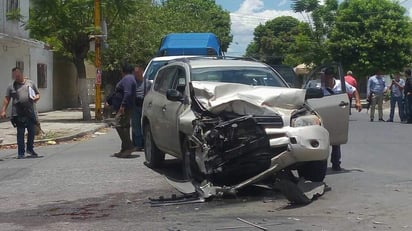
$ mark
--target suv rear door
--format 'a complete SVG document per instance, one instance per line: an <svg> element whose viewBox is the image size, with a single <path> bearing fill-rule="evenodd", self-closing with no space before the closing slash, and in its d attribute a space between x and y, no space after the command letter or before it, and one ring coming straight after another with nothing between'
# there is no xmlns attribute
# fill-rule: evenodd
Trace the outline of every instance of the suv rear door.
<svg viewBox="0 0 412 231"><path fill-rule="evenodd" d="M341 80L342 87L342 91L338 94L328 95L321 98L308 99L307 102L321 117L323 126L328 130L330 137L330 141L331 145L342 144L347 143L348 137L349 111L349 99L347 95L346 90L343 72L341 65L337 64L333 64L331 65L323 65L316 68L310 73L305 88L313 87L314 86L318 88L321 87L320 74L321 69L327 66L332 67L335 71L335 78Z"/></svg>

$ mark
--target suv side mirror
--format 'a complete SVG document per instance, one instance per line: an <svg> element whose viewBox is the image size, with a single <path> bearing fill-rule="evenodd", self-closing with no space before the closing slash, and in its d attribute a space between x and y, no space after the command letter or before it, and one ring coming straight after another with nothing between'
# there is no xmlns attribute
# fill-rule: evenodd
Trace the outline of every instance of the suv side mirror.
<svg viewBox="0 0 412 231"><path fill-rule="evenodd" d="M321 88L307 88L306 91L305 99L320 98L322 98L324 96L323 91Z"/></svg>
<svg viewBox="0 0 412 231"><path fill-rule="evenodd" d="M166 93L166 96L168 100L173 101L178 101L183 102L184 100L184 98L181 92L175 89L168 89Z"/></svg>

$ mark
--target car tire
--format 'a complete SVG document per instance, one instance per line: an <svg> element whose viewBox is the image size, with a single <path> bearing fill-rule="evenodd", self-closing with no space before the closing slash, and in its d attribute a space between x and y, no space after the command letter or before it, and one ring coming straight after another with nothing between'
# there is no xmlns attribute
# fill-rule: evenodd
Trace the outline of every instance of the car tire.
<svg viewBox="0 0 412 231"><path fill-rule="evenodd" d="M195 160L195 156L194 151L189 148L189 140L187 137L183 140L182 145L182 168L183 178L187 180L193 180L199 182L203 181L204 178L202 177L203 175L200 171L198 166Z"/></svg>
<svg viewBox="0 0 412 231"><path fill-rule="evenodd" d="M324 179L326 175L327 167L327 160L323 160L321 161L311 161L303 163L302 165L297 168L298 173L299 177L302 177L308 180L315 182L322 182Z"/></svg>
<svg viewBox="0 0 412 231"><path fill-rule="evenodd" d="M144 128L145 148L144 146L145 159L145 163L148 167L153 168L157 168L161 166L165 158L165 153L158 149L158 148L153 140L151 129L149 124L145 124Z"/></svg>

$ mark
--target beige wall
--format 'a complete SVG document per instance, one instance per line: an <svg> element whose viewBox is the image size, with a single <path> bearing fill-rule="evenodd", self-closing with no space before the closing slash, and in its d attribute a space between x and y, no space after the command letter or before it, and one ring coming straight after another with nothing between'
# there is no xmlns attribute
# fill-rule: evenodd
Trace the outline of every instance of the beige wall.
<svg viewBox="0 0 412 231"><path fill-rule="evenodd" d="M54 67L53 84L54 88L53 95L53 109L61 109L68 108L79 107L80 105L78 97L77 82L77 72L75 67L73 63L66 59L59 57L54 57Z"/></svg>
<svg viewBox="0 0 412 231"><path fill-rule="evenodd" d="M54 72L53 81L54 89L53 96L54 102L53 109L59 109L80 107L79 92L78 85L77 73L76 69L74 65L70 60L60 57L54 59ZM91 64L85 61L86 69L86 74L88 85L89 103L94 103L94 97L95 87L94 83L95 79L95 67Z"/></svg>

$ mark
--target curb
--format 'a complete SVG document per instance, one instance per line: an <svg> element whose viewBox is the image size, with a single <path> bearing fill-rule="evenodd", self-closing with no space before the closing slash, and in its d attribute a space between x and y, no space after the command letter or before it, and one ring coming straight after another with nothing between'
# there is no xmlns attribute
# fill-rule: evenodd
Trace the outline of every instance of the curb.
<svg viewBox="0 0 412 231"><path fill-rule="evenodd" d="M71 135L59 137L55 138L43 139L34 140L34 144L44 143L49 141L62 142L74 139L75 138L82 137L86 135L94 133L99 130L105 128L109 127L109 125L107 124L103 124L102 122L102 125L97 127L97 128L87 131L81 132ZM3 146L13 145L17 145L16 141L15 143L0 143L0 147Z"/></svg>

